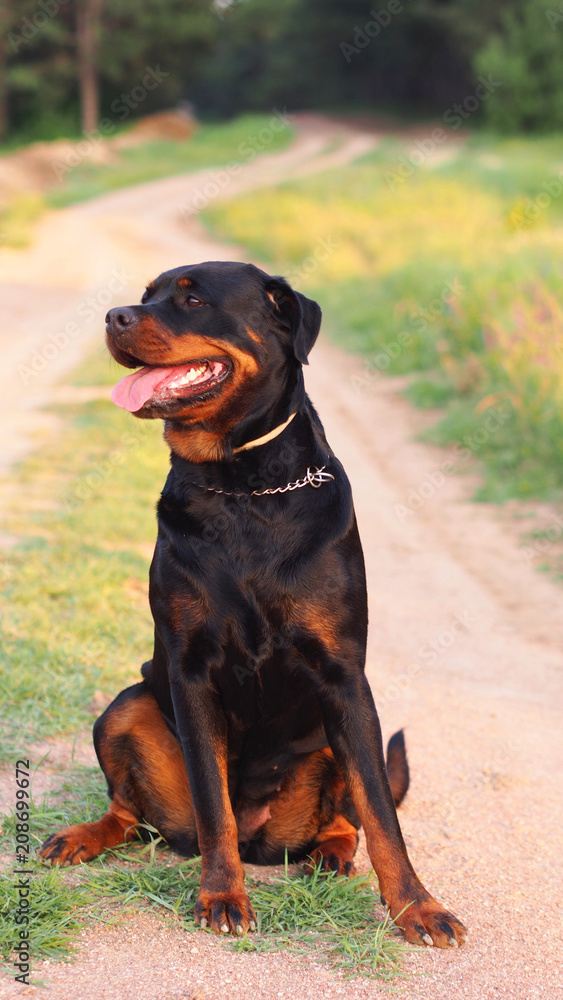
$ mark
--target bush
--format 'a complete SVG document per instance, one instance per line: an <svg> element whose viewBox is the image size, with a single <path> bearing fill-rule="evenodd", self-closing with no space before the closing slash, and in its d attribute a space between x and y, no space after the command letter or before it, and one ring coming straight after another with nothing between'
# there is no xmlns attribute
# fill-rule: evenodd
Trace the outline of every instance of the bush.
<svg viewBox="0 0 563 1000"><path fill-rule="evenodd" d="M502 31L494 35L473 59L477 74L491 75L502 84L495 93L495 99L484 103L483 113L488 123L496 130L507 132L556 129L563 127L563 14L556 9L552 0L524 0L502 15Z"/></svg>

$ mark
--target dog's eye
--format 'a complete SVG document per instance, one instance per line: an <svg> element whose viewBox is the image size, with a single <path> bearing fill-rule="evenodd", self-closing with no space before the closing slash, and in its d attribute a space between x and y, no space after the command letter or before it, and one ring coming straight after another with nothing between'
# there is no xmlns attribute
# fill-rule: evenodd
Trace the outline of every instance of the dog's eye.
<svg viewBox="0 0 563 1000"><path fill-rule="evenodd" d="M203 302L193 295L189 295L186 300L186 305L194 307L203 305Z"/></svg>

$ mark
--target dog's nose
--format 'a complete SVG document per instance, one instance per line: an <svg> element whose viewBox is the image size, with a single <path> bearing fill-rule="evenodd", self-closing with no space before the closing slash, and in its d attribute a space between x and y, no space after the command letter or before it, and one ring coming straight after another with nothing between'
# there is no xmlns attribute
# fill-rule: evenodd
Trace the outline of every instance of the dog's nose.
<svg viewBox="0 0 563 1000"><path fill-rule="evenodd" d="M134 311L131 307L117 307L110 310L105 317L106 326L108 333L117 335L123 332L137 322L137 317Z"/></svg>

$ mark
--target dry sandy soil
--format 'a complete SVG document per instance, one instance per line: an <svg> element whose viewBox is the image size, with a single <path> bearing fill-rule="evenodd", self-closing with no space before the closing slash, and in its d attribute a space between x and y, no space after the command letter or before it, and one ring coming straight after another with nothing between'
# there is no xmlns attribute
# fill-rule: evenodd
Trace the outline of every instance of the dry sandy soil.
<svg viewBox="0 0 563 1000"><path fill-rule="evenodd" d="M423 419L399 397L400 381L364 378L360 391L353 375L365 376L360 362L320 340L305 376L309 391L325 423L329 440L351 476L368 568L371 620L368 671L386 734L405 726L413 783L400 817L414 866L430 889L462 918L471 931L467 944L457 952L412 949L405 967L416 976L402 985L403 996L436 1000L500 998L511 1000L563 997L560 954L563 814L555 784L562 765L561 690L563 624L560 589L538 573L523 551L510 515L469 501L475 478L449 473L426 485L444 462L444 453L413 441ZM108 305L136 301L145 280L172 266L207 259L245 259L242 250L215 242L196 224L181 223L180 209L207 180L206 173L163 180L119 192L44 218L32 249L0 253L4 298L2 344L5 378L0 408L7 423L5 465L56 428L39 414L67 372L102 334L103 316ZM45 995L55 1000L203 998L309 1000L333 997L374 998L386 992L377 982L349 982L317 964L286 956L232 955L207 934L185 935L174 923L141 914L122 927L93 926L82 931L79 954L71 964L34 964L49 992L1 980L0 996ZM224 197L345 162L374 145L374 135L317 119L299 119L297 140L288 151L258 158L229 183ZM80 332L26 383L16 372L70 320L78 324ZM429 495L415 512L400 514L412 489ZM93 296L93 316L86 322L79 306Z"/></svg>

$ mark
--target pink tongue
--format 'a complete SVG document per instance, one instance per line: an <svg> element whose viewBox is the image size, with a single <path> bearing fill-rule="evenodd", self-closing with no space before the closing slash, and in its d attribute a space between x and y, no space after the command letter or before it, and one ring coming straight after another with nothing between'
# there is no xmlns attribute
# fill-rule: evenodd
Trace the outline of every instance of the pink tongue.
<svg viewBox="0 0 563 1000"><path fill-rule="evenodd" d="M179 369L170 367L162 368L147 366L126 376L119 381L112 391L111 399L118 406L133 412L139 410L151 397L156 389L170 374Z"/></svg>

